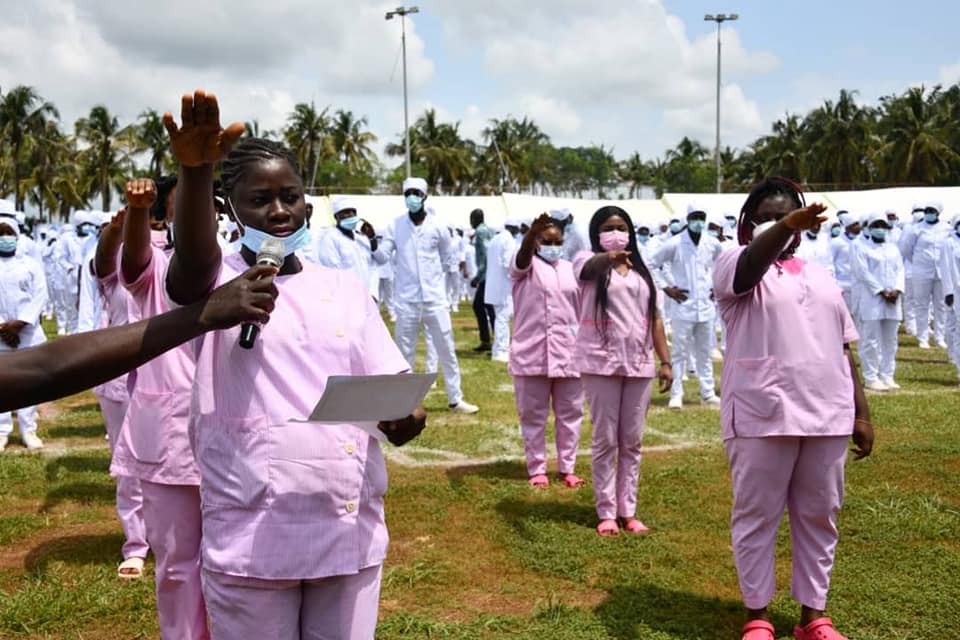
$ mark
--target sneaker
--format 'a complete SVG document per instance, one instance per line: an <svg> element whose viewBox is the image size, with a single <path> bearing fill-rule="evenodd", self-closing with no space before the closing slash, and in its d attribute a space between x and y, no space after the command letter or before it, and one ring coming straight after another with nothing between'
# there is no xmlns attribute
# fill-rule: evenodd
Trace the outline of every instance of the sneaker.
<svg viewBox="0 0 960 640"><path fill-rule="evenodd" d="M948 346L945 340L941 339L936 341L937 346L943 349L947 349L949 347Z"/></svg>
<svg viewBox="0 0 960 640"><path fill-rule="evenodd" d="M496 354L491 356L491 360L495 362L505 363L509 363L509 354Z"/></svg>
<svg viewBox="0 0 960 640"><path fill-rule="evenodd" d="M683 405L682 397L671 397L670 402L669 400L668 407L671 409L681 409Z"/></svg>
<svg viewBox="0 0 960 640"><path fill-rule="evenodd" d="M492 348L489 343L482 343L474 348L473 351L479 353L487 352L491 352Z"/></svg>
<svg viewBox="0 0 960 640"><path fill-rule="evenodd" d="M390 321L395 323L397 320L397 315L395 314L391 314L390 313L389 318Z"/></svg>
<svg viewBox="0 0 960 640"><path fill-rule="evenodd" d="M451 412L465 414L473 414L478 412L479 408L475 405L473 405L463 400L461 400L458 404L449 405L449 409Z"/></svg>
<svg viewBox="0 0 960 640"><path fill-rule="evenodd" d="M865 389L873 391L883 392L889 390L888 386L882 382L878 380L871 381L867 381L864 385Z"/></svg>
<svg viewBox="0 0 960 640"><path fill-rule="evenodd" d="M926 342L919 342L918 344L918 348L923 349L931 349L930 345Z"/></svg>
<svg viewBox="0 0 960 640"><path fill-rule="evenodd" d="M715 361L721 361L723 360L723 356L722 352L718 349L713 349L711 356L712 360Z"/></svg>
<svg viewBox="0 0 960 640"><path fill-rule="evenodd" d="M719 396L713 394L713 396L701 400L701 404L715 406L719 406L721 403Z"/></svg>
<svg viewBox="0 0 960 640"><path fill-rule="evenodd" d="M42 440L33 432L29 432L21 435L22 440L27 449L32 450L40 449L44 447Z"/></svg>
<svg viewBox="0 0 960 640"><path fill-rule="evenodd" d="M8 437L6 436L0 436L0 451L4 450L6 446L8 441Z"/></svg>
<svg viewBox="0 0 960 640"><path fill-rule="evenodd" d="M882 379L882 383L887 386L891 390L897 390L901 389L901 386L895 382L892 378Z"/></svg>

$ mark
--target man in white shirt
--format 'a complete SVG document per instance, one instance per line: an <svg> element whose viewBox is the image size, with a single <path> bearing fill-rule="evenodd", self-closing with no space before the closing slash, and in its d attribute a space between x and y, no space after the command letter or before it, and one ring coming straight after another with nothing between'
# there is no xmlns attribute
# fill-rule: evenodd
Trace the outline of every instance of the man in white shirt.
<svg viewBox="0 0 960 640"><path fill-rule="evenodd" d="M512 285L509 273L510 262L516 251L521 223L519 219L511 217L505 221L504 227L491 241L487 249L487 259L485 303L493 305L495 310L495 318L493 342L491 357L494 361L506 363L509 361L510 336L510 322L513 312Z"/></svg>
<svg viewBox="0 0 960 640"><path fill-rule="evenodd" d="M815 225L801 234L801 241L794 255L808 262L816 263L827 269L832 275L833 271L833 261L829 241L828 234L823 232L820 225Z"/></svg>
<svg viewBox="0 0 960 640"><path fill-rule="evenodd" d="M375 230L369 222L361 221L356 200L348 196L336 196L332 203L336 226L317 234L314 241L313 252L317 263L330 268L348 270L352 271L367 287L375 301L379 294L379 279L378 266L387 262L387 257L380 249Z"/></svg>
<svg viewBox="0 0 960 640"><path fill-rule="evenodd" d="M460 383L460 370L455 351L453 332L445 286L444 267L451 251L450 237L445 227L433 216L428 216L424 204L427 197L427 182L420 178L407 178L403 184L404 199L407 211L393 221L385 232L381 249L388 259L394 259L396 310L395 341L409 363L413 368L420 326L424 326L438 352L448 398L448 405L452 411L462 413L476 413L478 408L464 400Z"/></svg>
<svg viewBox="0 0 960 640"><path fill-rule="evenodd" d="M904 231L899 242L899 247L904 259L911 261L914 310L919 348L929 349L931 305L933 306L933 329L936 343L943 348L947 346L944 340L944 299L942 277L940 270L940 255L941 247L949 231L949 227L939 221L943 206L939 203L933 202L925 206L923 220L911 226Z"/></svg>
<svg viewBox="0 0 960 640"><path fill-rule="evenodd" d="M712 274L714 262L721 252L720 242L706 234L706 210L692 203L688 208L686 230L665 241L651 258L654 278L665 294L675 302L672 306L673 347L672 354L674 369L682 371L692 353L699 384L701 400L704 404L719 405L720 401L715 392L711 354L716 313L712 289ZM671 391L670 408L681 408L683 404L682 375L675 375Z"/></svg>
<svg viewBox="0 0 960 640"><path fill-rule="evenodd" d="M0 352L32 347L47 342L39 319L47 301L47 289L42 265L31 257L19 254L18 244L21 231L19 224L8 216L0 219ZM36 434L36 406L30 406L17 410L21 438L28 449L40 449L44 444ZM13 426L12 412L0 413L0 452L5 448Z"/></svg>
<svg viewBox="0 0 960 640"><path fill-rule="evenodd" d="M945 335L948 346L948 356L960 374L960 320L958 314L960 303L956 302L960 296L960 214L955 214L951 220L950 225L950 232L944 241L941 251L940 263L943 280L943 290L946 309L946 321Z"/></svg>
<svg viewBox="0 0 960 640"><path fill-rule="evenodd" d="M844 230L841 235L831 240L830 245L834 277L842 292L843 297L851 316L855 317L856 312L852 293L853 283L851 268L851 252L852 242L859 236L860 224L858 220L847 211L844 210L838 213L838 219Z"/></svg>

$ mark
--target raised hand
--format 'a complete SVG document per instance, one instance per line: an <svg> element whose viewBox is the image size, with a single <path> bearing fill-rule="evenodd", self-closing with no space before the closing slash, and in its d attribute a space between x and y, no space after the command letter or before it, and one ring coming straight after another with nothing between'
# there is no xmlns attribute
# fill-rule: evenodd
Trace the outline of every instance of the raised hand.
<svg viewBox="0 0 960 640"><path fill-rule="evenodd" d="M417 407L411 415L403 419L392 421L383 421L378 424L378 428L387 435L388 440L396 446L400 446L411 440L420 434L426 426L426 414L422 407Z"/></svg>
<svg viewBox="0 0 960 640"><path fill-rule="evenodd" d="M609 251L608 255L614 267L623 265L629 268L633 267L630 257L630 251Z"/></svg>
<svg viewBox="0 0 960 640"><path fill-rule="evenodd" d="M225 129L221 127L218 102L214 94L209 94L199 89L192 94L182 95L181 108L181 117L182 125L178 128L171 113L167 112L163 117L164 125L170 137L172 151L179 162L185 167L195 167L216 163L223 159L245 131L243 123L236 122L229 125Z"/></svg>
<svg viewBox="0 0 960 640"><path fill-rule="evenodd" d="M118 235L122 233L126 213L126 209L120 209L111 219L111 220L100 236L107 235L116 234Z"/></svg>
<svg viewBox="0 0 960 640"><path fill-rule="evenodd" d="M257 322L265 325L269 320L269 314L273 311L278 292L273 279L278 269L265 265L255 265L236 278L214 290L207 299L202 311L201 322L211 329L224 329L245 322Z"/></svg>
<svg viewBox="0 0 960 640"><path fill-rule="evenodd" d="M547 213L543 213L533 221L526 235L538 238L541 233L554 224L552 219Z"/></svg>
<svg viewBox="0 0 960 640"><path fill-rule="evenodd" d="M809 205L792 211L783 218L784 225L793 230L806 230L822 224L828 219L821 214L828 208L821 203L813 203Z"/></svg>
<svg viewBox="0 0 960 640"><path fill-rule="evenodd" d="M128 181L126 186L125 193L126 198L129 208L141 210L148 209L153 206L157 199L157 190L156 185L152 179L146 178L141 178Z"/></svg>

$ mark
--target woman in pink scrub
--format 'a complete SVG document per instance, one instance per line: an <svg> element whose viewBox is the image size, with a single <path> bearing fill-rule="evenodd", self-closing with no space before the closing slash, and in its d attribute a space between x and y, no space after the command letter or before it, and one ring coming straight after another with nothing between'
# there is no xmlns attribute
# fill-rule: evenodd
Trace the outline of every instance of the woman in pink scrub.
<svg viewBox="0 0 960 640"><path fill-rule="evenodd" d="M672 382L670 355L661 319L657 311L656 288L637 247L634 226L628 214L620 207L608 206L598 210L590 220L589 235L593 252L581 252L574 258L574 272L580 280L581 291L580 324L576 340L575 359L580 372L593 423L592 452L592 471L599 535L610 536L619 534L618 516L627 532L637 534L650 531L635 515L643 430L651 396L653 376L659 377L661 393L669 389ZM654 362L654 350L662 363L658 370Z"/></svg>
<svg viewBox="0 0 960 640"><path fill-rule="evenodd" d="M147 539L156 559L155 573L158 615L162 640L204 640L209 638L200 574L200 477L194 458L188 433L192 385L195 369L190 345L183 345L137 368L130 402L112 460L111 473L119 477L128 476L140 479ZM158 201L156 185L147 178L128 182L126 192L128 205L124 225L119 276L132 299L128 309L131 323L170 311L163 284L171 252L166 248L166 232L158 242L152 235L149 210L156 204L163 209L173 202L173 194Z"/></svg>
<svg viewBox="0 0 960 640"><path fill-rule="evenodd" d="M294 252L308 240L304 188L293 153L278 143L252 137L231 148L245 129L237 122L222 130L215 96L199 91L182 99L182 128L178 128L170 114L164 116L174 153L181 164L175 222L175 252L167 276L167 291L173 302L191 303L252 265L263 242L271 237L283 245L285 258L274 281L280 295L269 320L250 349L238 345L239 328L207 334L194 342L197 364L190 423L203 483L203 582L213 638L227 640L343 638L373 639L377 616L381 570L388 541L383 504L387 480L385 462L377 441L355 425L297 422L308 418L330 375L398 374L409 366L395 345L366 286L354 274L301 261ZM243 230L240 252L222 256L217 240L217 220L213 206L213 165L222 159L222 181L229 213ZM419 408L414 416L379 426L400 444L422 430L425 416Z"/></svg>
<svg viewBox="0 0 960 640"><path fill-rule="evenodd" d="M769 178L753 189L740 212L739 247L725 251L716 261L713 287L727 330L727 353L724 361L721 422L733 483L732 533L734 557L749 619L743 630L744 640L773 640L775 632L766 609L775 592L774 560L777 531L785 509L789 511L793 553L792 596L801 603L800 623L793 631L798 640L843 640L824 613L838 535L836 521L844 491L844 465L851 433L857 459L870 454L874 440L869 411L849 346L858 337L838 286L825 268L793 257L802 231L823 223L823 204L805 206L799 188L787 179Z"/></svg>
<svg viewBox="0 0 960 640"><path fill-rule="evenodd" d="M569 488L580 487L584 481L574 474L584 402L583 389L573 359L580 300L579 286L570 262L563 259L563 228L547 214L542 214L530 227L510 266L514 307L514 333L510 348L508 371L513 377L517 406L524 443L529 481L534 488L548 487L545 432L552 398L555 420L556 442L560 480Z"/></svg>

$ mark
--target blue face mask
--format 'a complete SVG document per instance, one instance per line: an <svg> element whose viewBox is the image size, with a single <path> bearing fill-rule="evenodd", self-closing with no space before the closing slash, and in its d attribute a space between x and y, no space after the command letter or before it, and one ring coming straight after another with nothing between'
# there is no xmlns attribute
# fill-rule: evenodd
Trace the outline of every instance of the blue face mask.
<svg viewBox="0 0 960 640"><path fill-rule="evenodd" d="M357 215L354 215L349 217L340 219L337 223L339 227L345 230L349 231L353 231L357 226L361 218Z"/></svg>
<svg viewBox="0 0 960 640"><path fill-rule="evenodd" d="M636 236L637 240L641 245L645 245L648 242L650 237L649 234L637 234Z"/></svg>
<svg viewBox="0 0 960 640"><path fill-rule="evenodd" d="M284 245L284 255L289 256L309 242L309 231L305 224L296 231L290 235L285 237L278 237L248 226L244 228L243 234L240 240L242 245L246 247L255 254L259 252L260 247L267 238L273 238L281 241Z"/></svg>
<svg viewBox="0 0 960 640"><path fill-rule="evenodd" d="M883 242L886 238L887 234L887 229L881 228L872 228L870 231L871 237L875 240L879 242Z"/></svg>
<svg viewBox="0 0 960 640"><path fill-rule="evenodd" d="M831 233L831 237L837 237L841 234L842 230L839 226L835 227L832 227L830 233Z"/></svg>
<svg viewBox="0 0 960 640"><path fill-rule="evenodd" d="M737 225L737 221L736 218L726 218L728 228L733 229L735 229Z"/></svg>
<svg viewBox="0 0 960 640"><path fill-rule="evenodd" d="M423 201L422 197L418 195L410 194L405 197L405 203L407 208L409 212L415 213L420 211L422 207Z"/></svg>
<svg viewBox="0 0 960 640"><path fill-rule="evenodd" d="M703 230L705 225L704 221L697 219L688 221L687 227L690 232L696 234L700 234Z"/></svg>
<svg viewBox="0 0 960 640"><path fill-rule="evenodd" d="M939 217L939 213L933 212L924 212L924 221L929 224L934 224L938 222Z"/></svg>
<svg viewBox="0 0 960 640"><path fill-rule="evenodd" d="M708 229L707 234L711 237L717 239L719 239L719 231L714 230L712 229Z"/></svg>
<svg viewBox="0 0 960 640"><path fill-rule="evenodd" d="M848 239L852 240L856 238L859 234L855 233L847 232L845 234Z"/></svg>
<svg viewBox="0 0 960 640"><path fill-rule="evenodd" d="M12 253L16 251L17 245L17 236L6 236L0 236L0 253Z"/></svg>
<svg viewBox="0 0 960 640"><path fill-rule="evenodd" d="M679 222L675 221L670 223L669 228L670 232L674 233L675 234L679 233L682 229L682 225Z"/></svg>
<svg viewBox="0 0 960 640"><path fill-rule="evenodd" d="M563 246L546 245L540 247L538 250L538 255L547 262L554 263L558 261L563 255Z"/></svg>

